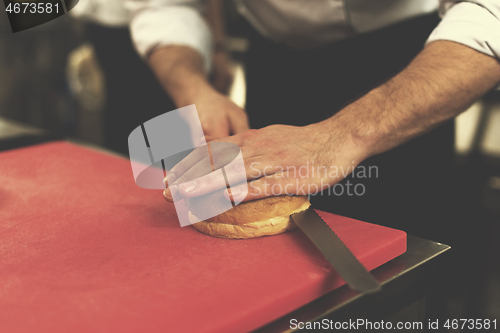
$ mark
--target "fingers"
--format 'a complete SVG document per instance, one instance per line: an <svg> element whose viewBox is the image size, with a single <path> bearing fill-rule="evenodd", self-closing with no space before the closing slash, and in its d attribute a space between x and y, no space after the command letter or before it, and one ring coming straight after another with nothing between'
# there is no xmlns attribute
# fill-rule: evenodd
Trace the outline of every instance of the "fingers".
<svg viewBox="0 0 500 333"><path fill-rule="evenodd" d="M172 185L172 186L168 188L163 191L163 195L166 201L171 203L175 203L173 202L182 199L179 197L178 190L178 186L176 185Z"/></svg>
<svg viewBox="0 0 500 333"><path fill-rule="evenodd" d="M253 149L243 147L240 154L240 148L233 144L222 142L213 142L209 144L211 152L212 160L209 155L201 159L175 180L174 185L179 185L179 194L184 197L194 197L203 195L223 188L227 185L232 186L263 177L272 175L278 173L283 173L283 169L274 165L269 161L265 162L264 156L246 157L248 151L252 154ZM171 193L165 190L165 196L171 199ZM176 165L174 172L177 176L178 170ZM167 177L172 174L172 170ZM197 154L196 158L201 157ZM196 160L193 156L192 160Z"/></svg>
<svg viewBox="0 0 500 333"><path fill-rule="evenodd" d="M193 158L186 161L183 160L182 170L177 168L175 165L174 170L176 177L177 175L175 182L179 184L198 178L229 164L236 159L240 152L240 148L234 144L223 142L213 142L208 145L208 149L204 150L205 156L197 161ZM183 171L185 172L181 175L178 174ZM196 163L189 165L192 161ZM200 155L196 156L200 158Z"/></svg>
<svg viewBox="0 0 500 333"><path fill-rule="evenodd" d="M186 179L179 181L176 180L183 175L194 166L199 163L204 166L211 166L208 163L210 157L208 149L209 149L208 145L204 145L197 148L172 168L165 179L166 187L176 181L179 183L183 181L187 181ZM215 156L215 164L214 169L218 169L223 165L223 161L226 161L225 165L236 156L235 151L239 151L239 147L241 144L242 139L240 135L230 137L226 137L222 139L215 139L211 136L207 136L210 140L210 147L212 155ZM213 170L210 169L208 172L200 173L199 176L204 175ZM229 157L223 157L226 153ZM217 165L218 162L221 165Z"/></svg>
<svg viewBox="0 0 500 333"><path fill-rule="evenodd" d="M230 160L226 160L231 156L235 157L239 151L239 147L228 143L212 143L211 145L207 144L199 147L194 150L187 156L174 166L168 173L165 179L168 184L164 184L168 186L175 182L180 183L184 182L203 176L221 167L217 164L228 164ZM224 158L222 158L228 154L228 158ZM217 163L212 167L213 162Z"/></svg>
<svg viewBox="0 0 500 333"><path fill-rule="evenodd" d="M205 159L209 156L208 149L208 145L204 145L195 149L187 156L173 167L168 173L165 179L166 186L171 186L176 180L190 169L194 165Z"/></svg>
<svg viewBox="0 0 500 333"><path fill-rule="evenodd" d="M174 202L172 196L170 192L170 189L167 189L163 191L163 195L166 201L170 203L173 203Z"/></svg>
<svg viewBox="0 0 500 333"><path fill-rule="evenodd" d="M186 177L191 179L189 181L180 183L179 188L180 194L184 197L194 197L203 195L224 188L228 185L231 186L242 183L246 183L247 179L246 167L241 153L239 153L239 148L236 156L231 156L228 154L223 154L222 160L218 161L214 157L214 163L218 168L214 171L200 177L192 178L192 171L196 169L196 165L191 169L182 177L178 180L180 181Z"/></svg>
<svg viewBox="0 0 500 333"><path fill-rule="evenodd" d="M170 189L176 186L175 189L180 191L180 194L187 197L192 197L206 194L213 191L224 188L227 180L231 184L235 184L239 182L246 182L246 169L243 160L243 155L237 145L231 143L221 142L215 142L199 148L192 152L184 159L168 172L166 179ZM164 192L164 196L168 202L176 199L168 188ZM227 176L222 173L222 166Z"/></svg>
<svg viewBox="0 0 500 333"><path fill-rule="evenodd" d="M193 197L202 195L225 187L220 180L223 176L228 185L232 186L263 177L272 175L284 171L279 167L275 166L270 163L263 163L263 156L251 157L245 157L246 153L245 146L239 154L239 146L226 143L216 143L209 144L212 148L213 164L215 172L208 172L208 158L199 162L178 179L175 183L180 185L179 191L182 196ZM218 145L224 147L230 146L226 149L216 148Z"/></svg>
<svg viewBox="0 0 500 333"><path fill-rule="evenodd" d="M186 185L179 189L181 195L191 197L205 194L209 192L223 188L224 185L214 181L219 180L219 176L215 175L208 176L210 173L223 167L228 181L230 185L242 182L246 182L247 179L254 179L266 175L272 174L278 171L275 167L267 166L254 155L259 153L259 149L256 145L251 145L240 148L237 144L247 139L254 131L248 131L245 133L222 139L217 139L204 146L199 147L192 152L169 171L166 178L167 187L177 184L187 183L202 177L208 177L200 179L198 183L194 182ZM165 197L169 199L172 197L170 191L165 191Z"/></svg>
<svg viewBox="0 0 500 333"><path fill-rule="evenodd" d="M210 173L202 177L199 177L190 181L181 183L179 186L179 194L183 197L187 198L201 196L221 189L226 188L226 181L221 169Z"/></svg>

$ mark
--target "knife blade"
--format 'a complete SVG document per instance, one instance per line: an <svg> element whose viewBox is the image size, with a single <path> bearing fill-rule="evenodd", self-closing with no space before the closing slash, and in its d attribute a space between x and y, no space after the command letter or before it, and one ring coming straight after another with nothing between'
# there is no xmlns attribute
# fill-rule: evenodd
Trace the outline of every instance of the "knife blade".
<svg viewBox="0 0 500 333"><path fill-rule="evenodd" d="M371 293L379 291L381 286L375 279L357 259L343 242L318 214L311 206L308 209L291 215L292 219L320 251L346 282L350 288L363 293Z"/></svg>

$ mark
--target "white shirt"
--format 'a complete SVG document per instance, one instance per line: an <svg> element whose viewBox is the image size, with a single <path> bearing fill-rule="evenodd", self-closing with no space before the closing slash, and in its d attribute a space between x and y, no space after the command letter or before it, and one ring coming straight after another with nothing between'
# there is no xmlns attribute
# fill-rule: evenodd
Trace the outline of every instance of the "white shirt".
<svg viewBox="0 0 500 333"><path fill-rule="evenodd" d="M123 0L79 0L78 4L70 11L70 15L85 20L98 23L106 26L117 27L125 27L129 25L132 17L131 12L125 8Z"/></svg>
<svg viewBox="0 0 500 333"><path fill-rule="evenodd" d="M252 25L264 35L276 41L280 41L297 48L315 47L358 34L378 29L406 19L435 11L438 7L442 20L429 37L426 44L438 40L449 40L465 45L500 60L500 0L310 0L235 0L239 11L249 20ZM170 45L182 45L189 46L198 51L203 57L206 70L210 69L212 42L211 33L203 17L204 1L194 0L81 0L72 11L74 15L86 18L105 25L118 26L130 26L133 42L139 54L146 58L156 47Z"/></svg>

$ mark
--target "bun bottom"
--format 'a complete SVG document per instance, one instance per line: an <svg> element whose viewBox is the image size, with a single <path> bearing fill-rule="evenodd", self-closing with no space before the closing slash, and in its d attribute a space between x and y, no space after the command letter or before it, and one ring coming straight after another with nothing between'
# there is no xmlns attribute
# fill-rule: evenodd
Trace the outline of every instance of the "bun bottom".
<svg viewBox="0 0 500 333"><path fill-rule="evenodd" d="M208 221L200 221L190 212L188 212L188 216L194 228L203 233L212 236L221 238L242 239L254 238L258 237L276 235L298 227L296 225L290 217L291 214L297 213L306 209L311 205L308 199L304 203L297 208L290 211L284 216L276 216L265 220L239 224ZM252 207L256 202L247 203L247 207ZM264 201L269 199L260 199Z"/></svg>
<svg viewBox="0 0 500 333"><path fill-rule="evenodd" d="M201 221L193 224L193 227L199 231L208 235L221 238L246 239L279 234L298 227L296 225L290 217L277 217L264 221L259 221L240 225L215 222L211 222Z"/></svg>

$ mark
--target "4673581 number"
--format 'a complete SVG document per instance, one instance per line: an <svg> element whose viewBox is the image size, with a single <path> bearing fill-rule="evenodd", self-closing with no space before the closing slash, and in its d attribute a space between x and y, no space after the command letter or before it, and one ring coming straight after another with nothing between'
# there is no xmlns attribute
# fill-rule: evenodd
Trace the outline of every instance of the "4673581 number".
<svg viewBox="0 0 500 333"><path fill-rule="evenodd" d="M6 8L6 12L15 14L24 13L22 14L29 13L33 14L37 13L40 14L45 13L50 14L55 13L59 13L60 8L58 3L54 4L50 3L36 2L38 3L30 2L32 3L25 2L19 3L9 3Z"/></svg>
<svg viewBox="0 0 500 333"><path fill-rule="evenodd" d="M497 320L483 319L449 319L444 323L443 327L447 329L451 329L456 330L456 329L467 330L491 330L489 329L497 330Z"/></svg>

